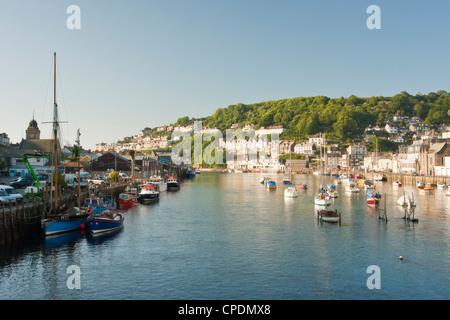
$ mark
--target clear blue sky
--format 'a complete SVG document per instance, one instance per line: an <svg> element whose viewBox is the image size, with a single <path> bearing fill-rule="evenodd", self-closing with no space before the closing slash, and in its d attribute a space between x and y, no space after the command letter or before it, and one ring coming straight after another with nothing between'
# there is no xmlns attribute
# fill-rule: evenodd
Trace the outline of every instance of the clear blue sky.
<svg viewBox="0 0 450 320"><path fill-rule="evenodd" d="M77 128L81 129L81 143L86 148L93 148L95 143L115 141L138 133L141 129L175 122L180 116L201 117L211 115L217 108L239 103L250 103L303 96L325 95L329 97L366 96L390 96L405 90L411 94L449 90L450 66L450 1L306 0L165 0L25 1L0 1L0 132L6 132L13 142L19 142L34 112L44 138L51 138L51 125L40 122L52 120L52 96L51 71L53 52L57 52L58 74L58 97L61 119L70 122L62 126L65 142L74 143ZM366 27L367 7L373 3L381 8L381 30L370 30ZM74 4L81 8L81 30L70 30L66 27L67 7Z"/></svg>

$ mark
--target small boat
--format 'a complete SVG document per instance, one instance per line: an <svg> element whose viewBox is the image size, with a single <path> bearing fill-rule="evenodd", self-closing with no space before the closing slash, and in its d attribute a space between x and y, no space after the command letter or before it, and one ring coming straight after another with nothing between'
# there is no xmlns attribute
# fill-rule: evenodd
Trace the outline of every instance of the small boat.
<svg viewBox="0 0 450 320"><path fill-rule="evenodd" d="M294 198L298 197L299 195L296 187L292 185L285 189L284 194L285 197Z"/></svg>
<svg viewBox="0 0 450 320"><path fill-rule="evenodd" d="M394 181L393 183L393 187L401 187L402 185L402 183L397 181Z"/></svg>
<svg viewBox="0 0 450 320"><path fill-rule="evenodd" d="M360 191L360 190L357 186L356 182L352 181L347 185L345 190L348 192L352 193L356 193Z"/></svg>
<svg viewBox="0 0 450 320"><path fill-rule="evenodd" d="M149 179L150 184L156 185L157 186L159 191L162 192L167 191L168 187L167 184L167 180L163 178L160 176L154 176Z"/></svg>
<svg viewBox="0 0 450 320"><path fill-rule="evenodd" d="M145 184L147 185L142 185L138 197L138 201L143 204L152 203L159 201L159 191L158 191L156 186L151 184Z"/></svg>
<svg viewBox="0 0 450 320"><path fill-rule="evenodd" d="M105 210L98 214L93 214L86 220L86 225L89 231L95 234L116 230L123 226L124 219L124 215L116 210L112 209L110 210Z"/></svg>
<svg viewBox="0 0 450 320"><path fill-rule="evenodd" d="M427 192L431 192L433 189L432 184L430 183L426 183L423 189L421 189L422 191Z"/></svg>
<svg viewBox="0 0 450 320"><path fill-rule="evenodd" d="M118 203L118 207L121 209L125 209L130 208L136 205L137 201L137 199L135 195L130 193L121 193L120 195L119 193Z"/></svg>
<svg viewBox="0 0 450 320"><path fill-rule="evenodd" d="M318 219L322 221L335 223L340 222L341 216L340 218L340 213L337 212L337 210L331 210L323 209L321 210L317 210L317 215Z"/></svg>
<svg viewBox="0 0 450 320"><path fill-rule="evenodd" d="M319 190L319 191L315 196L314 200L314 204L318 206L327 206L331 205L331 197L323 188Z"/></svg>
<svg viewBox="0 0 450 320"><path fill-rule="evenodd" d="M445 189L446 187L445 183L438 182L437 184L437 188L440 189Z"/></svg>
<svg viewBox="0 0 450 320"><path fill-rule="evenodd" d="M308 185L305 183L304 183L300 185L300 189L305 190L309 189L308 188Z"/></svg>
<svg viewBox="0 0 450 320"><path fill-rule="evenodd" d="M201 170L200 169L196 169L195 172L195 174L201 174Z"/></svg>
<svg viewBox="0 0 450 320"><path fill-rule="evenodd" d="M289 176L285 176L284 178L283 176L283 184L286 184L291 185L291 181Z"/></svg>
<svg viewBox="0 0 450 320"><path fill-rule="evenodd" d="M173 177L169 177L167 181L167 191L176 191L180 190L180 186L177 179Z"/></svg>
<svg viewBox="0 0 450 320"><path fill-rule="evenodd" d="M187 177L185 178L191 179L195 178L196 174L195 176L195 171L193 170L187 170L185 176Z"/></svg>
<svg viewBox="0 0 450 320"><path fill-rule="evenodd" d="M425 186L423 182L420 181L419 180L416 184L418 188L424 188L424 186Z"/></svg>
<svg viewBox="0 0 450 320"><path fill-rule="evenodd" d="M331 184L327 186L327 190L326 190L328 194L329 194L331 198L338 198L338 191L336 190L336 186L333 184Z"/></svg>
<svg viewBox="0 0 450 320"><path fill-rule="evenodd" d="M408 208L415 207L416 205L416 204L413 199L409 196L408 195L404 195L397 200L397 204L403 206L401 207Z"/></svg>
<svg viewBox="0 0 450 320"><path fill-rule="evenodd" d="M272 190L276 189L277 185L276 187L276 182L272 180L269 180L266 185L266 189L271 190Z"/></svg>
<svg viewBox="0 0 450 320"><path fill-rule="evenodd" d="M374 187L373 182L370 180L365 180L364 183L364 188L367 189L373 189Z"/></svg>
<svg viewBox="0 0 450 320"><path fill-rule="evenodd" d="M366 194L367 198L366 201L369 206L376 206L379 202L380 198L381 200L381 195L375 191L369 190Z"/></svg>
<svg viewBox="0 0 450 320"><path fill-rule="evenodd" d="M110 198L105 198L97 196L91 196L93 197L86 198L84 204L87 209L88 209L89 213L93 213L97 214L103 212L101 211L113 209L116 207L115 205Z"/></svg>
<svg viewBox="0 0 450 320"><path fill-rule="evenodd" d="M447 185L446 196L450 196L450 184L448 187Z"/></svg>
<svg viewBox="0 0 450 320"><path fill-rule="evenodd" d="M379 174L375 174L374 176L374 180L377 181L387 181L387 177L384 175Z"/></svg>

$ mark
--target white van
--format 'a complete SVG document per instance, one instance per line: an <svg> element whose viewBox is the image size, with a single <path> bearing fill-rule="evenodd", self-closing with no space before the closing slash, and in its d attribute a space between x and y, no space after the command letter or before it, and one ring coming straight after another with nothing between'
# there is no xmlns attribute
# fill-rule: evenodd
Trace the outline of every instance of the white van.
<svg viewBox="0 0 450 320"><path fill-rule="evenodd" d="M4 185L0 185L0 191L3 191L7 193L13 200L14 201L22 201L23 199L23 195L18 192L17 190L10 186Z"/></svg>
<svg viewBox="0 0 450 320"><path fill-rule="evenodd" d="M78 174L65 174L64 177L68 187L77 188L78 188ZM87 187L87 183L86 179L82 176L81 175L80 183L80 187L83 188Z"/></svg>

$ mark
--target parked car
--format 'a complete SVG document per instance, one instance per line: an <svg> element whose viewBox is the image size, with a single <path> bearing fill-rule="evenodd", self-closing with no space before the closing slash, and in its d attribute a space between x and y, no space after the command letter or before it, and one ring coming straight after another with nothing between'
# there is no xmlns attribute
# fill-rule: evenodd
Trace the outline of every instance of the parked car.
<svg viewBox="0 0 450 320"><path fill-rule="evenodd" d="M4 185L0 185L0 191L3 191L7 193L9 197L14 198L11 200L22 201L23 199L23 195L21 194L14 188L10 186Z"/></svg>
<svg viewBox="0 0 450 320"><path fill-rule="evenodd" d="M15 181L11 182L10 185L11 187L18 188L24 188L34 184L33 180L27 177L22 177Z"/></svg>
<svg viewBox="0 0 450 320"><path fill-rule="evenodd" d="M123 181L129 181L131 180L131 176L130 178L127 174L120 172L119 171L119 176L122 180Z"/></svg>
<svg viewBox="0 0 450 320"><path fill-rule="evenodd" d="M11 201L14 201L15 199L15 198L10 196L6 191L2 190L0 190L0 204L6 205L7 204Z"/></svg>

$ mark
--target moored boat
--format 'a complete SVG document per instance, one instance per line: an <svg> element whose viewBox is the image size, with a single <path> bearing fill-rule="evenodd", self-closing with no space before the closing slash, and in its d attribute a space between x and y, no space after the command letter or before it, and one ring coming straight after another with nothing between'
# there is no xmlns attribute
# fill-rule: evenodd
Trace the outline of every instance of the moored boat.
<svg viewBox="0 0 450 320"><path fill-rule="evenodd" d="M124 214L121 213L114 209L109 210L105 210L99 214L93 214L86 220L86 225L89 231L95 234L116 230L123 226L124 218Z"/></svg>
<svg viewBox="0 0 450 320"><path fill-rule="evenodd" d="M150 183L155 185L157 186L159 191L162 192L167 191L167 179L164 178L160 176L154 176L149 179L149 181Z"/></svg>
<svg viewBox="0 0 450 320"><path fill-rule="evenodd" d="M277 185L276 187L276 182L273 180L269 180L271 181L268 181L266 185L266 189L271 190L272 190L276 189Z"/></svg>
<svg viewBox="0 0 450 320"><path fill-rule="evenodd" d="M105 210L107 210L114 209L116 206L110 198L105 198L97 196L92 196L90 197L85 199L85 201L84 205L88 210L90 213L94 213L96 214L100 213Z"/></svg>
<svg viewBox="0 0 450 320"><path fill-rule="evenodd" d="M299 195L297 190L296 187L291 185L292 186L290 186L284 190L284 195L285 197L294 198L298 197Z"/></svg>
<svg viewBox="0 0 450 320"><path fill-rule="evenodd" d="M327 206L331 205L331 197L323 188L319 190L319 191L315 196L314 200L314 204L317 206Z"/></svg>
<svg viewBox="0 0 450 320"><path fill-rule="evenodd" d="M169 177L167 181L167 191L176 191L180 190L180 186L178 181L177 179L173 177Z"/></svg>
<svg viewBox="0 0 450 320"><path fill-rule="evenodd" d="M130 193L121 193L120 195L119 193L118 204L118 208L121 209L125 209L130 208L136 205L137 201L137 200L136 196Z"/></svg>
<svg viewBox="0 0 450 320"><path fill-rule="evenodd" d="M341 218L340 213L337 212L337 210L331 210L323 209L317 211L317 215L318 219L322 221L335 223L340 222Z"/></svg>
<svg viewBox="0 0 450 320"><path fill-rule="evenodd" d="M402 183L398 181L394 181L393 183L393 187L401 187L402 185Z"/></svg>
<svg viewBox="0 0 450 320"><path fill-rule="evenodd" d="M372 190L368 190L370 191L367 191L366 196L367 196L366 201L369 206L376 206L379 202L380 198L381 200L381 195L378 193Z"/></svg>
<svg viewBox="0 0 450 320"><path fill-rule="evenodd" d="M152 203L159 201L159 192L156 187L155 185L149 184L145 184L147 185L142 185L138 197L138 201L143 204Z"/></svg>
<svg viewBox="0 0 450 320"><path fill-rule="evenodd" d="M356 193L360 191L360 190L357 186L356 182L352 181L346 186L345 190L348 192L352 193Z"/></svg>
<svg viewBox="0 0 450 320"><path fill-rule="evenodd" d="M58 106L56 102L56 85L55 85L54 92L53 115L53 139L52 143L53 159L53 180L54 178L52 209L41 222L43 231L46 236L66 233L84 228L87 219L89 215L84 209L79 208L81 205L77 208L69 208L64 204L59 204L58 189L58 152L59 146L58 133L59 129L58 112ZM54 85L56 82L56 53L54 53L54 63L53 67L54 75ZM74 146L74 160L75 158L79 161L79 149ZM78 195L78 199L81 199L80 195Z"/></svg>

